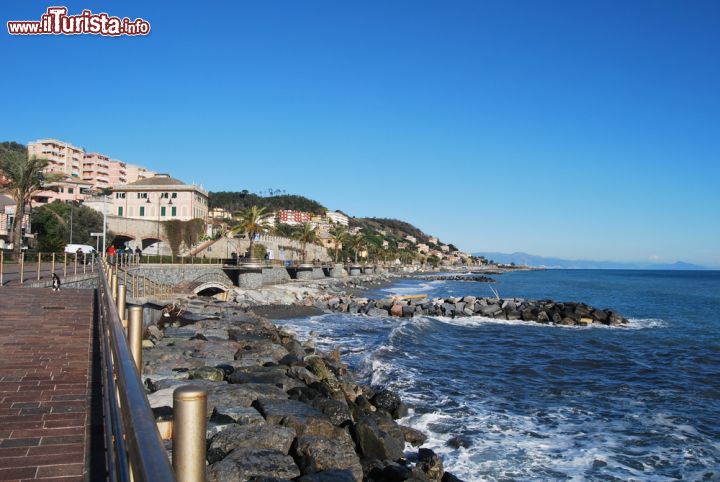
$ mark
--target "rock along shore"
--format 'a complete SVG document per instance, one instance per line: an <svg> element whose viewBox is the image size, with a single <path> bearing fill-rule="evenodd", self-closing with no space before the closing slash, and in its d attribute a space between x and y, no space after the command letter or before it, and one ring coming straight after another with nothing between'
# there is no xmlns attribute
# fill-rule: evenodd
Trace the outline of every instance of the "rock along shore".
<svg viewBox="0 0 720 482"><path fill-rule="evenodd" d="M455 281L478 282L495 282L494 279L486 276L478 275L427 275L423 276L415 276L411 278L430 281Z"/></svg>
<svg viewBox="0 0 720 482"><path fill-rule="evenodd" d="M172 391L179 386L190 383L203 386L208 392L207 477L208 482L291 480L304 482L383 481L454 481L460 480L443 470L442 460L430 449L419 448L427 437L418 431L395 422L407 413L407 407L394 392L358 384L336 352L327 354L318 352L310 341L300 343L292 333L274 326L268 319L243 311L234 303L193 299L186 307L188 311L178 316L163 317L160 324L147 326L143 343L143 378L149 393L148 398L159 421L172 416Z"/></svg>
<svg viewBox="0 0 720 482"><path fill-rule="evenodd" d="M551 300L539 300L484 298L472 296L437 298L430 300L424 297L397 297L374 300L364 298L342 297L335 297L326 301L326 308L332 312L340 312L373 316L393 316L397 317L434 316L460 317L479 316L501 320L518 321L529 321L545 324L571 326L588 326L594 323L612 326L620 326L630 323L627 319L615 311L607 309L599 309L579 302L559 302Z"/></svg>

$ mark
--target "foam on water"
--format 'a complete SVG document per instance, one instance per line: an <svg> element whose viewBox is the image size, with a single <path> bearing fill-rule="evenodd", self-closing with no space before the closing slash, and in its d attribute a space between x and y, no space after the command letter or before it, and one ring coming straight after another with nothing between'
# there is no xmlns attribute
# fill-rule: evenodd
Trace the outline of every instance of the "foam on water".
<svg viewBox="0 0 720 482"><path fill-rule="evenodd" d="M538 287L511 294L518 297L586 300L597 306L609 306L631 316L627 326L613 327L597 324L586 327L569 327L478 317L440 317L394 318L333 314L279 322L295 330L300 338L311 338L322 351L340 346L343 359L360 375L363 382L396 390L412 410L401 422L421 430L430 437L425 445L442 455L446 469L465 480L673 480L679 478L713 480L720 478L720 427L716 419L720 408L720 385L712 370L720 365L720 348L714 325L693 325L671 310L684 305L665 295L643 302L644 292L621 289L615 294L593 299L573 293L546 293L543 280L554 273L522 273L528 279L538 279ZM401 281L401 287L387 289L381 293L424 293L440 297L456 288L462 294L474 286ZM579 279L574 286L594 282L602 274ZM692 304L692 315L705 304ZM704 321L712 311L695 317ZM602 282L602 290L617 283ZM460 436L460 445L447 443ZM628 292L625 304L617 300ZM671 299L667 310L660 304Z"/></svg>

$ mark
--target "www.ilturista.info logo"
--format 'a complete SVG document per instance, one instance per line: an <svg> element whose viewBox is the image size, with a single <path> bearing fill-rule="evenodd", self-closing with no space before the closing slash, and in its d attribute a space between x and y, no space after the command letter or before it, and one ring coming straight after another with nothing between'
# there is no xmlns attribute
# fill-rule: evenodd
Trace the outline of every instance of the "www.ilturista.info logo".
<svg viewBox="0 0 720 482"><path fill-rule="evenodd" d="M141 18L133 20L111 16L104 12L96 14L84 9L80 15L67 15L68 9L65 7L56 6L48 8L39 21L7 21L8 33L12 35L67 35L90 34L108 36L123 36L148 35L150 31L150 23Z"/></svg>

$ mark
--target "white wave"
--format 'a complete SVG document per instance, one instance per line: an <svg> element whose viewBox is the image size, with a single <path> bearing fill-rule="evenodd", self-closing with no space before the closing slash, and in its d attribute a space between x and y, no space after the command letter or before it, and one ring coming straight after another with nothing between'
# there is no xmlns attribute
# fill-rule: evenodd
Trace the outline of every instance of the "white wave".
<svg viewBox="0 0 720 482"><path fill-rule="evenodd" d="M432 281L424 282L414 286L394 286L382 289L382 292L392 295L400 295L423 294L433 290L437 288L437 286L446 283L442 280L436 280Z"/></svg>
<svg viewBox="0 0 720 482"><path fill-rule="evenodd" d="M427 317L448 325L471 327L491 324L495 324L519 326L529 326L543 328L565 329L574 330L597 329L606 329L635 330L667 327L667 323L664 320L651 318L644 319L630 318L628 325L612 326L599 323L593 323L587 326L571 326L563 325L538 323L533 321L515 320L504 320L475 315L477 316L459 317L454 318L445 316L439 316Z"/></svg>

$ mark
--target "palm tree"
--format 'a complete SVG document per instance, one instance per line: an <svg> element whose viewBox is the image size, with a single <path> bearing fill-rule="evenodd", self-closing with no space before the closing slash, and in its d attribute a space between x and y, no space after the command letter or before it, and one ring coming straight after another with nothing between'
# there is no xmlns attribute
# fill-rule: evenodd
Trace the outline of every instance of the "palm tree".
<svg viewBox="0 0 720 482"><path fill-rule="evenodd" d="M332 228L329 232L332 240L334 244L334 261L336 262L338 261L339 247L348 239L349 235L347 231L343 227L337 226Z"/></svg>
<svg viewBox="0 0 720 482"><path fill-rule="evenodd" d="M315 243L317 240L317 233L314 226L309 223L303 223L300 230L295 234L297 240L301 242L303 246L303 262L307 263L307 253L306 248L308 243Z"/></svg>
<svg viewBox="0 0 720 482"><path fill-rule="evenodd" d="M254 259L254 251L255 235L266 233L272 228L268 220L272 217L272 213L266 213L266 207L251 206L241 213L239 224L230 231L233 235L239 232L245 232L248 236L250 242L249 247L249 257Z"/></svg>
<svg viewBox="0 0 720 482"><path fill-rule="evenodd" d="M359 263L358 262L358 254L361 249L365 246L365 238L361 234L357 234L349 236L348 241L349 246L353 249L355 258L354 259L355 264Z"/></svg>
<svg viewBox="0 0 720 482"><path fill-rule="evenodd" d="M43 178L42 171L48 164L49 160L34 157L28 158L27 148L23 145L12 142L2 142L0 146L0 173L6 178L7 186L16 203L14 222L12 226L11 237L14 252L19 255L22 249L22 225L25 214L25 207L30 204L33 195L42 188Z"/></svg>

